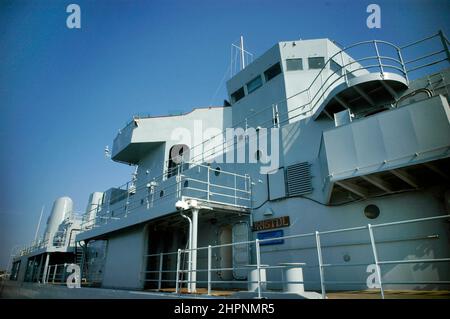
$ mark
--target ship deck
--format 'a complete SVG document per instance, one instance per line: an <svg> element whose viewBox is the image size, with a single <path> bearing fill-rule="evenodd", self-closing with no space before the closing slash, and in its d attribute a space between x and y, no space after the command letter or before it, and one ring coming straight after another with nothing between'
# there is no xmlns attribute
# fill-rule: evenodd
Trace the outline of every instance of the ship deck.
<svg viewBox="0 0 450 319"><path fill-rule="evenodd" d="M175 298L192 299L224 299L233 298L233 293L240 293L234 289L212 290L209 297L206 288L197 288L197 293L194 294L188 293L186 288L182 288L179 294L175 294L175 288L164 288L160 290L155 289L151 290L131 290L83 287L79 289L70 289L61 285L44 285L37 283L20 283L13 281L6 280L0 282L0 298L29 299L27 298L40 299L142 299L171 299ZM427 291L425 290L385 290L385 299L450 299L450 291L442 290ZM327 299L382 299L378 289L373 290L345 291L336 291L326 292ZM267 294L273 297L284 299L278 291L267 291ZM288 299L292 298L292 295L283 295ZM248 295L247 298L253 296Z"/></svg>
<svg viewBox="0 0 450 319"><path fill-rule="evenodd" d="M384 290L385 299L450 299L450 291L438 290L440 291L414 290ZM354 291L343 291L327 292L327 299L382 299L379 290L356 290ZM222 297L229 297L239 290L228 289L230 290L211 290L211 296ZM147 290L145 291L154 292L175 293L175 288L164 288L159 290L155 289ZM207 288L197 288L197 292L191 295L196 295L201 297L201 295L207 295ZM190 294L185 287L179 290L181 294Z"/></svg>

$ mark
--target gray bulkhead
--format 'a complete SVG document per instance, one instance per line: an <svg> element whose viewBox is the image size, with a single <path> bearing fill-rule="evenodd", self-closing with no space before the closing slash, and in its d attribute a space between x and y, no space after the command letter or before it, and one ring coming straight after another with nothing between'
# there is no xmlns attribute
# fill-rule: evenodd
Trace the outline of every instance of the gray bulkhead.
<svg viewBox="0 0 450 319"><path fill-rule="evenodd" d="M252 181L251 217L240 213L228 215L222 211L202 212L199 223L199 247L217 244L230 239L230 227L239 223L247 223L249 238L255 240L258 232L251 231L250 222L285 216L290 217L290 226L282 229L285 236L289 235L374 224L445 214L443 194L449 185L436 178L414 190L400 184L391 192L381 193L364 186L371 181L379 181L378 185L390 184L382 181L391 171L411 166L418 167L426 162L439 161L441 166L449 156L435 151L427 153L430 148L448 147L450 143L448 102L440 95L417 102L410 99L401 107L357 119L341 127L336 127L334 120L324 116L311 116L316 112L321 112L319 103L310 114L302 114L298 106L306 102L303 95L287 98L307 88L320 70L309 66L327 59L340 49L328 39L280 42L226 83L232 107L199 109L182 116L134 119L116 138L113 153L113 160L138 165L137 180L141 186L166 172L170 149L177 143L170 136L175 128L184 128L194 134L193 120L201 120L205 127L215 127L221 130L231 126L268 128L282 124L279 130L279 161L270 174L261 174L260 170L264 163L224 163L220 160L211 164L211 168L250 176ZM135 224L144 223L129 229L130 222L118 221L116 227L106 225L102 235L108 240L103 286L119 288L146 288L142 273L158 266L158 261L143 257L147 254L173 251L186 245L187 223L175 210L174 201L170 199L163 205L148 208L141 198L148 196L148 188L138 186L133 196L139 199L134 203L136 211L127 218ZM448 249L448 224L437 221L419 225L381 229L375 234L380 241L379 253L382 259L416 259L444 255ZM327 281L355 281L355 284L337 284L329 289L364 289L367 276L365 264L374 262L367 230L351 233L330 235L322 239L324 259L326 263L360 262L361 266L327 269ZM308 266L304 271L306 289L318 289L320 285L315 242L313 238L287 240L277 245L266 245L261 248L262 263L287 262L306 262ZM435 264L419 268L407 264L384 266L383 279L400 281L443 278L449 275L447 264ZM288 173L289 169L302 169L308 177L308 188L299 191L295 187L295 176ZM368 205L377 205L380 214L372 220L363 213ZM240 275L223 272L213 274L213 280L237 279ZM226 250L214 254L214 265L223 266L222 260L231 252ZM374 160L392 160L392 166L370 166ZM264 73L279 62L280 72L272 77ZM277 106L280 113L279 123L273 123L273 105ZM198 254L199 268L206 268L204 251ZM353 60L345 54L335 61L341 65ZM270 271L270 280L281 280L281 272ZM83 238L100 236L101 231L93 230ZM338 165L343 172L352 171L339 176L332 174ZM167 258L165 266L174 267L174 256ZM423 155L411 159L406 156L423 151ZM368 71L358 70L353 76L367 75ZM388 152L389 147L400 152L395 156ZM410 88L420 84L421 79L410 83ZM213 177L218 180L228 178L223 174ZM361 174L353 173L360 167L365 167ZM372 176L363 183L360 178L367 175ZM355 152L349 152L348 143L352 144ZM266 152L273 152L275 148L271 144ZM205 280L204 274L199 274L197 280ZM402 123L395 128L395 117ZM256 157L255 153L246 152L248 157ZM389 126L393 135L386 137ZM392 138L400 131L398 140ZM196 146L187 141L189 148ZM428 114L421 114L428 107ZM304 166L294 166L306 162Z"/></svg>

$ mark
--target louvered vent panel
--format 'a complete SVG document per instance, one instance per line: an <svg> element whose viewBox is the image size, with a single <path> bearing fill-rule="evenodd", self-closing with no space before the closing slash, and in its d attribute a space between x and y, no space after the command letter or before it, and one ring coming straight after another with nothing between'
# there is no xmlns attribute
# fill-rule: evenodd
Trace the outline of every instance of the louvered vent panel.
<svg viewBox="0 0 450 319"><path fill-rule="evenodd" d="M308 162L304 162L296 164L286 167L286 178L287 184L288 196L295 196L307 194L312 192L313 188L312 187L312 178L310 168L310 164Z"/></svg>

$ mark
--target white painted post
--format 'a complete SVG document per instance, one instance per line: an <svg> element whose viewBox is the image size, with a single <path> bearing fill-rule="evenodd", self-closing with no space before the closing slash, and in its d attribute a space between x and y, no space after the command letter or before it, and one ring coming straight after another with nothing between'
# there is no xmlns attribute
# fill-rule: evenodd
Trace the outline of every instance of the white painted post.
<svg viewBox="0 0 450 319"><path fill-rule="evenodd" d="M181 249L178 249L177 254L177 261L176 278L176 294L180 293L179 292L179 281L180 265Z"/></svg>
<svg viewBox="0 0 450 319"><path fill-rule="evenodd" d="M321 285L322 300L326 298L326 294L324 280L323 266L322 253L321 249L320 236L318 231L315 232L316 238L316 243L318 256L319 270Z"/></svg>
<svg viewBox="0 0 450 319"><path fill-rule="evenodd" d="M234 204L237 205L237 177L235 173L234 178L234 195L235 199Z"/></svg>
<svg viewBox="0 0 450 319"><path fill-rule="evenodd" d="M343 76L346 83L348 84L347 72L346 69L344 60L343 55L343 51L340 52L341 62L341 72Z"/></svg>
<svg viewBox="0 0 450 319"><path fill-rule="evenodd" d="M127 186L127 198L125 206L125 216L126 218L128 214L128 210L130 202L129 203L130 195L130 188L129 190L130 186L128 181Z"/></svg>
<svg viewBox="0 0 450 319"><path fill-rule="evenodd" d="M257 268L258 272L258 298L261 299L261 271L260 264L261 260L260 253L260 246L259 239L256 239L255 243L256 249Z"/></svg>
<svg viewBox="0 0 450 319"><path fill-rule="evenodd" d="M368 230L369 232L372 249L373 254L376 267L377 275L380 286L380 291L382 299L385 299L383 285L382 287L381 270L379 264L378 256L377 253L376 246L373 233L372 226L371 224L368 224Z"/></svg>
<svg viewBox="0 0 450 319"><path fill-rule="evenodd" d="M52 282L54 285L57 269L58 265L55 265L55 268L53 274Z"/></svg>
<svg viewBox="0 0 450 319"><path fill-rule="evenodd" d="M210 198L210 166L207 166L207 199L209 202Z"/></svg>
<svg viewBox="0 0 450 319"><path fill-rule="evenodd" d="M208 245L208 295L211 295L211 263L212 265L211 261L212 253L211 249L211 245Z"/></svg>
<svg viewBox="0 0 450 319"><path fill-rule="evenodd" d="M409 85L409 80L407 72L405 62L404 64L403 58L401 52L399 48L397 48L397 51L400 62L402 66L403 73L407 82L407 85Z"/></svg>
<svg viewBox="0 0 450 319"><path fill-rule="evenodd" d="M379 52L379 51L376 40L373 41L376 53L377 58L379 65L380 71L382 78L384 75L384 71L381 59Z"/></svg>
<svg viewBox="0 0 450 319"><path fill-rule="evenodd" d="M49 277L51 269L51 266L49 266L47 270L46 279L45 283L47 284L48 282Z"/></svg>
<svg viewBox="0 0 450 319"><path fill-rule="evenodd" d="M44 266L42 282L43 283L45 284L47 282L48 276L48 269L49 271L48 267L50 258L50 254L48 252L46 255L46 258Z"/></svg>
<svg viewBox="0 0 450 319"><path fill-rule="evenodd" d="M190 286L190 292L195 294L196 290L196 281L197 259L197 251L198 229L198 217L199 209L197 208L192 208L192 236L191 259L192 265L191 270L192 270Z"/></svg>

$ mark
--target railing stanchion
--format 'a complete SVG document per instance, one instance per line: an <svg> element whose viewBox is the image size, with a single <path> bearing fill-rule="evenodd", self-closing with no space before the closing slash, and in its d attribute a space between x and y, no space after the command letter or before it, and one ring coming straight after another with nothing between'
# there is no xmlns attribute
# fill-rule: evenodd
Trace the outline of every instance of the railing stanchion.
<svg viewBox="0 0 450 319"><path fill-rule="evenodd" d="M66 281L67 273L67 265L69 264L65 263L64 262L63 269L63 273L61 277L61 283L64 283Z"/></svg>
<svg viewBox="0 0 450 319"><path fill-rule="evenodd" d="M260 250L260 246L259 239L257 239L255 240L256 252L257 267L258 275L258 289L257 287L258 293L258 298L260 299L262 298L261 293L261 264L260 266L261 261Z"/></svg>
<svg viewBox="0 0 450 319"><path fill-rule="evenodd" d="M208 245L208 275L207 273L208 279L208 295L211 295L211 263L212 265L211 260L212 256L211 245Z"/></svg>
<svg viewBox="0 0 450 319"><path fill-rule="evenodd" d="M210 166L207 166L207 199L209 202L210 198Z"/></svg>
<svg viewBox="0 0 450 319"><path fill-rule="evenodd" d="M343 55L343 51L341 49L340 53L341 61L341 70L345 81L348 86L348 81L346 69L344 66L346 65L344 61Z"/></svg>
<svg viewBox="0 0 450 319"><path fill-rule="evenodd" d="M55 268L53 273L52 282L54 285L57 269L58 265L55 265Z"/></svg>
<svg viewBox="0 0 450 319"><path fill-rule="evenodd" d="M384 71L381 59L379 52L378 45L377 47L377 42L375 39L373 42L375 48L376 54L377 59L379 64L380 70L380 74L381 72L382 77L384 77Z"/></svg>
<svg viewBox="0 0 450 319"><path fill-rule="evenodd" d="M324 279L323 264L321 246L320 239L320 235L318 231L315 232L317 250L318 258L319 273L320 277L321 289L322 299L325 299L326 297L326 293Z"/></svg>
<svg viewBox="0 0 450 319"><path fill-rule="evenodd" d="M161 251L159 258L160 256L159 261L159 271L158 286L158 290L161 290L162 286L162 278L163 262L163 254Z"/></svg>
<svg viewBox="0 0 450 319"><path fill-rule="evenodd" d="M47 273L46 274L44 283L47 284L48 284L48 281L51 269L51 266L49 266L47 270Z"/></svg>
<svg viewBox="0 0 450 319"><path fill-rule="evenodd" d="M444 48L447 58L447 59L450 63L450 52L448 44L446 39L442 31L443 30L439 30L438 34Z"/></svg>
<svg viewBox="0 0 450 319"><path fill-rule="evenodd" d="M179 292L179 281L180 265L181 249L178 249L177 254L177 261L176 278L176 289L175 291L177 295Z"/></svg>
<svg viewBox="0 0 450 319"><path fill-rule="evenodd" d="M402 66L403 72L404 75L407 83L408 86L409 84L409 79L407 73L406 66L403 60L400 49L398 48L397 47L397 51L400 62Z"/></svg>
<svg viewBox="0 0 450 319"><path fill-rule="evenodd" d="M125 205L125 217L127 217L128 213L129 206L130 202L129 203L130 195L129 183L127 181L127 197Z"/></svg>
<svg viewBox="0 0 450 319"><path fill-rule="evenodd" d="M234 204L237 205L237 177L235 173L234 176Z"/></svg>
<svg viewBox="0 0 450 319"><path fill-rule="evenodd" d="M374 261L375 261L377 275L380 287L380 291L382 299L385 299L383 285L382 287L381 269L379 263L376 247L375 241L373 233L372 225L370 224L368 224L368 229L370 237L371 245L374 257Z"/></svg>

